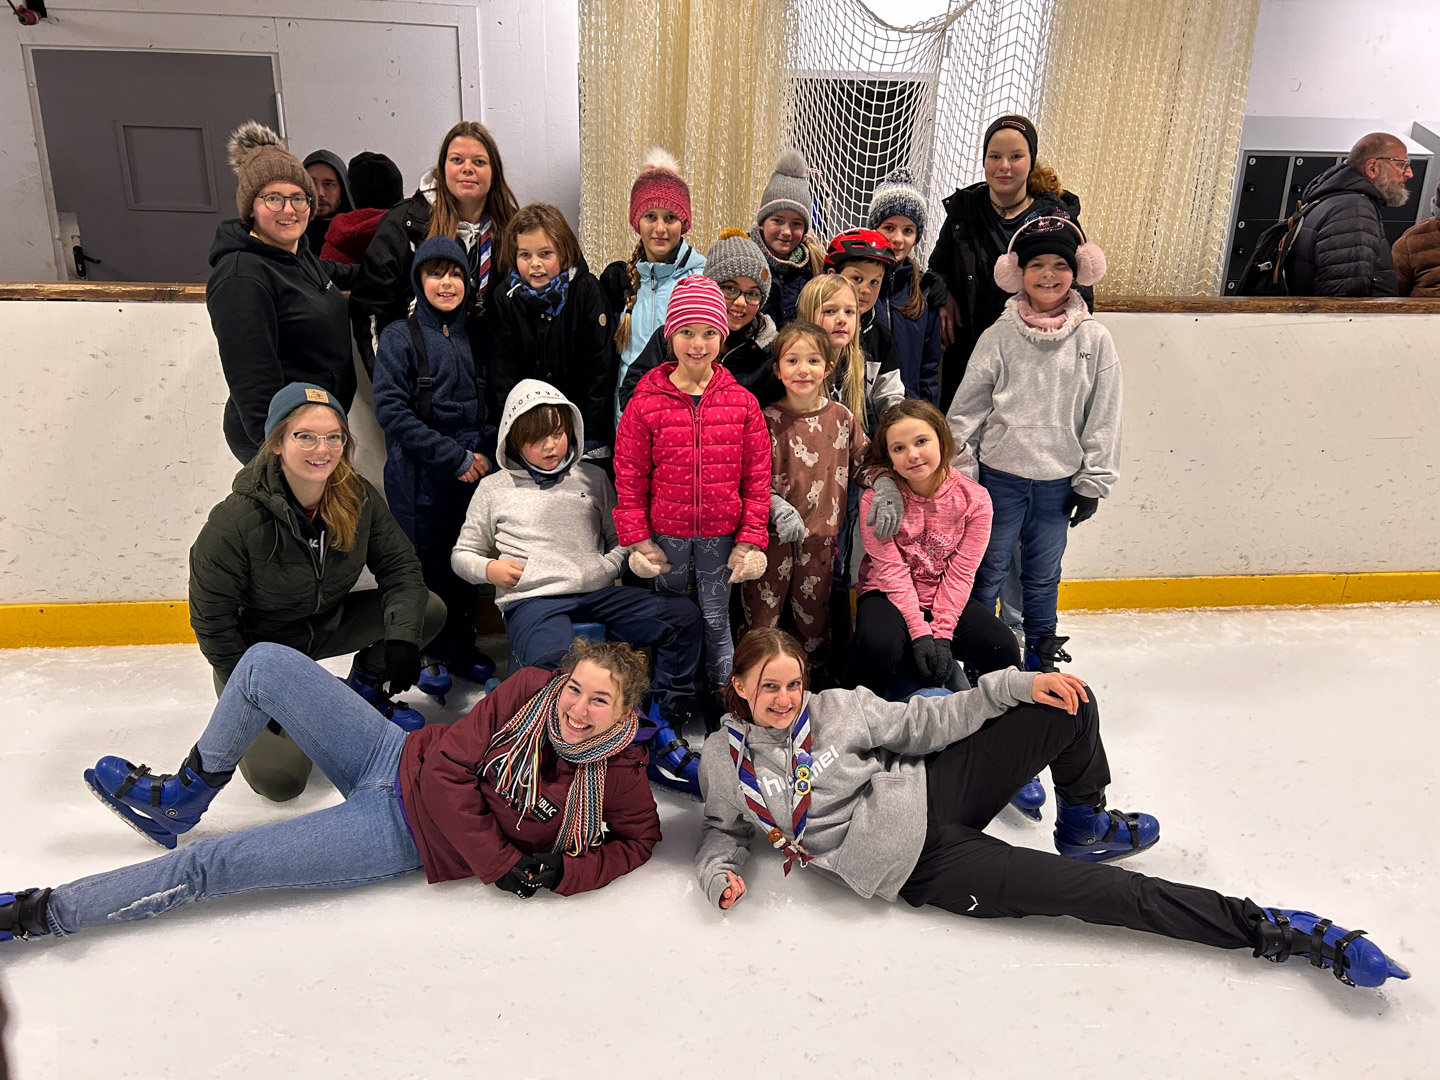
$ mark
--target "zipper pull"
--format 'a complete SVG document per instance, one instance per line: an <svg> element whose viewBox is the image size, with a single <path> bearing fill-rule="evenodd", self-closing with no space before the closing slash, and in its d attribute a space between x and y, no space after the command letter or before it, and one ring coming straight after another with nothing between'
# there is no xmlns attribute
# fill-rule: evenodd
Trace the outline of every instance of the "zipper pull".
<svg viewBox="0 0 1440 1080"><path fill-rule="evenodd" d="M447 340L450 336L448 327L448 323L442 325L442 331Z"/></svg>

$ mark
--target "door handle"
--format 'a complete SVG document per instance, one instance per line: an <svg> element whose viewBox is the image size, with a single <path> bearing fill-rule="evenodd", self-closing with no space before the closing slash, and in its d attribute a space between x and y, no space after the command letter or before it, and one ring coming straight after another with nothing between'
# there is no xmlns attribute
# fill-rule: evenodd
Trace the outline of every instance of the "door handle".
<svg viewBox="0 0 1440 1080"><path fill-rule="evenodd" d="M102 260L86 255L81 244L76 244L72 249L76 276L81 279L88 278L87 264L100 265Z"/></svg>

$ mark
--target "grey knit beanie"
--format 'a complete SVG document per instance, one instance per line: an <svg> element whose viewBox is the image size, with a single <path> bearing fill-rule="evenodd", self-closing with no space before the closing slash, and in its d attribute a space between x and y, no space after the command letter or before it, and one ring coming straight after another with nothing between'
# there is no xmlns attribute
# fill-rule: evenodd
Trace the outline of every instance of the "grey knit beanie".
<svg viewBox="0 0 1440 1080"><path fill-rule="evenodd" d="M756 217L756 224L762 224L767 217L778 210L788 210L799 214L804 219L807 233L813 228L812 217L813 197L809 183L810 169L803 156L797 149L792 148L783 152L778 159L772 176L762 193L761 204Z"/></svg>
<svg viewBox="0 0 1440 1080"><path fill-rule="evenodd" d="M904 216L913 221L916 227L916 241L923 239L926 221L926 201L909 170L904 168L893 169L876 187L870 205L868 228L877 229L882 222L892 216Z"/></svg>
<svg viewBox="0 0 1440 1080"><path fill-rule="evenodd" d="M278 181L290 182L301 188L309 198L312 214L315 206L315 189L313 180L297 158L283 146L274 131L256 121L248 121L233 132L227 141L228 159L237 176L236 204L239 215L247 228L253 225L253 201L266 184Z"/></svg>
<svg viewBox="0 0 1440 1080"><path fill-rule="evenodd" d="M719 285L740 276L754 279L761 294L761 306L768 302L772 276L766 260L759 246L744 230L731 228L721 231L717 240L707 251L703 274Z"/></svg>

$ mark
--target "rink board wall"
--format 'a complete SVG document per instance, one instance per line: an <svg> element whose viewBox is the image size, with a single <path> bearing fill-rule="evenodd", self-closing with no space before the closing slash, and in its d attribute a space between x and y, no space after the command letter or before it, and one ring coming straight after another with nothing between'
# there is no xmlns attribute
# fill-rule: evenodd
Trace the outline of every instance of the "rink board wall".
<svg viewBox="0 0 1440 1080"><path fill-rule="evenodd" d="M1328 575L1338 598L1351 574L1440 572L1440 315L1101 313L1116 342L1126 378L1122 480L1094 519L1072 533L1064 571L1069 579L1181 579L1212 576ZM5 394L0 404L0 547L0 604L178 600L185 596L187 550L210 508L227 494L236 467L223 442L219 421L226 393L205 308L201 303L0 301ZM364 390L354 410L364 473L379 482L380 440Z"/></svg>

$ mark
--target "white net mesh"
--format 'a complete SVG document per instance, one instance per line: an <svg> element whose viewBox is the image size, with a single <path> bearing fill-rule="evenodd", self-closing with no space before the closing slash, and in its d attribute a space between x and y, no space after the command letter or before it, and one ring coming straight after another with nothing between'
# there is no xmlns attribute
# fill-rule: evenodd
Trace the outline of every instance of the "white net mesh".
<svg viewBox="0 0 1440 1080"><path fill-rule="evenodd" d="M826 238L841 230L866 224L869 202L877 182L896 167L907 167L930 205L931 223L924 238L928 250L942 219L941 199L959 186L982 178L980 140L989 121L1006 112L1031 113L1041 76L1053 0L968 0L953 3L946 13L908 27L888 25L859 0L796 0L789 6L790 82L782 125L783 138L800 149L812 167L819 215L817 230Z"/></svg>

